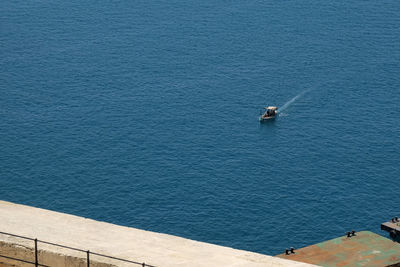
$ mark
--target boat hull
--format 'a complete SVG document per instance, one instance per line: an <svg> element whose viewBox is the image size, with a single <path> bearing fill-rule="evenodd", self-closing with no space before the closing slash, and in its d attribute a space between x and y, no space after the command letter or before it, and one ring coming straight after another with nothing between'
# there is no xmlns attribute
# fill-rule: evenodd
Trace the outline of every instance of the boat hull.
<svg viewBox="0 0 400 267"><path fill-rule="evenodd" d="M272 116L268 117L260 117L259 120L261 122L265 122L274 121L276 117L277 116Z"/></svg>

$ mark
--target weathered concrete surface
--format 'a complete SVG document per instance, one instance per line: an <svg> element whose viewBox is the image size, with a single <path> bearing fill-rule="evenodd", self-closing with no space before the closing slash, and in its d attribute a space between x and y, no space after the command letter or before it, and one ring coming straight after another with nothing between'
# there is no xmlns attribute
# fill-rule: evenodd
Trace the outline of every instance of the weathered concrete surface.
<svg viewBox="0 0 400 267"><path fill-rule="evenodd" d="M0 257L0 267L32 267L34 262L35 256L33 247L15 243L11 243L0 241L0 255L7 257ZM66 266L83 267L87 267L87 263L86 259L82 258L82 254L73 256L60 253L56 253L45 250L40 249L38 252L38 261L41 265L54 267L57 266ZM104 263L96 261L90 260L90 267L116 267L117 265L110 263ZM24 260L26 262L15 260L16 259Z"/></svg>
<svg viewBox="0 0 400 267"><path fill-rule="evenodd" d="M277 255L280 257L328 267L339 266L353 267L360 266L377 266L381 267L388 266L400 266L400 244L384 237L368 231L357 232L355 236L348 237L346 236L337 238L296 250L295 249L295 254L286 255L286 254Z"/></svg>
<svg viewBox="0 0 400 267"><path fill-rule="evenodd" d="M204 266L247 266L262 267L271 266L287 266L300 267L313 266L308 264L250 252L191 240L169 235L120 226L75 216L41 209L7 202L0 201L0 231L26 236L95 252L158 266L172 267L183 266L197 267ZM50 253L68 255L72 257L86 257L80 252L75 252L51 246L43 246L38 248ZM22 241L18 238L5 236L0 234L0 240L9 243L17 243L28 248L33 246L32 241ZM65 263L57 263L56 266L72 266ZM101 261L97 256L94 260Z"/></svg>

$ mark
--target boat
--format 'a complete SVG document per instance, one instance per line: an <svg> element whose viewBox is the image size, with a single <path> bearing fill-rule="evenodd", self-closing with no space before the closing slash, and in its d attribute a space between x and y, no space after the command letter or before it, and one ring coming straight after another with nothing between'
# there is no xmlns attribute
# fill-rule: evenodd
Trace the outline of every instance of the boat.
<svg viewBox="0 0 400 267"><path fill-rule="evenodd" d="M265 112L259 117L260 122L270 121L275 119L277 115L277 110L278 108L274 106L269 106L264 108L265 110Z"/></svg>

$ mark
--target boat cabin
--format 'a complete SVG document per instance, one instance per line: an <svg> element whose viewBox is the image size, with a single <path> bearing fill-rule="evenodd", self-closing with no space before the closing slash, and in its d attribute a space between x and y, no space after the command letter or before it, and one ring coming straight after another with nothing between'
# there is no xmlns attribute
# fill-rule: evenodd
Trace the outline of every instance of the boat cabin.
<svg viewBox="0 0 400 267"><path fill-rule="evenodd" d="M274 106L270 106L265 108L266 110L266 111L264 115L266 115L268 117L277 115L276 114L276 112L278 108Z"/></svg>

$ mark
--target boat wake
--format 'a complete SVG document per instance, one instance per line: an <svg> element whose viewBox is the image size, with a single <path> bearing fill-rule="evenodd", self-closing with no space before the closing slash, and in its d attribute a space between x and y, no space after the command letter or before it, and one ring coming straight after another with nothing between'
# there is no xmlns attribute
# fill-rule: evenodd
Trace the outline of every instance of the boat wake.
<svg viewBox="0 0 400 267"><path fill-rule="evenodd" d="M297 95L287 102L281 107L280 106L279 111L280 113L287 108L298 99L302 96L308 92L309 92L313 89L309 89L305 90Z"/></svg>

